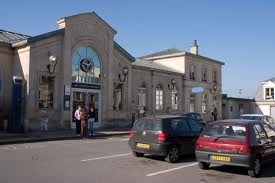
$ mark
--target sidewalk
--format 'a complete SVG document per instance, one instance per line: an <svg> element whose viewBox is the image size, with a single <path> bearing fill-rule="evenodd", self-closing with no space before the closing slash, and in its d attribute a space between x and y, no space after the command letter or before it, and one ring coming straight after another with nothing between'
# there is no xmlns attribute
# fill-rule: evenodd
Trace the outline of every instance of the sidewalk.
<svg viewBox="0 0 275 183"><path fill-rule="evenodd" d="M75 134L75 130L63 130L61 131L38 132L32 132L23 134L19 134L2 132L0 130L0 145L9 144L27 143L32 142L48 141L61 140L80 139L79 135ZM88 138L106 137L124 135L129 135L130 131L130 129L99 129L95 131L95 136Z"/></svg>

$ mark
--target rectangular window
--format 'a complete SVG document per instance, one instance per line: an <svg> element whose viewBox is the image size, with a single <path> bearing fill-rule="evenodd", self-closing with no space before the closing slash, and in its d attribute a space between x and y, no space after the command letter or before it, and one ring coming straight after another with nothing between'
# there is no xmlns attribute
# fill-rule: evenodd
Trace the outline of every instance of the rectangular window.
<svg viewBox="0 0 275 183"><path fill-rule="evenodd" d="M39 90L39 108L46 108L53 109L54 103L54 89L55 77L53 76L42 76L40 77Z"/></svg>
<svg viewBox="0 0 275 183"><path fill-rule="evenodd" d="M203 82L207 82L207 68L205 67L203 67L202 74L202 80Z"/></svg>
<svg viewBox="0 0 275 183"><path fill-rule="evenodd" d="M190 94L190 112L195 112L195 94Z"/></svg>
<svg viewBox="0 0 275 183"><path fill-rule="evenodd" d="M115 110L122 110L122 86L124 86L120 83L114 83L113 88L113 97L114 101L113 108Z"/></svg>
<svg viewBox="0 0 275 183"><path fill-rule="evenodd" d="M178 96L177 91L173 90L172 93L172 110L178 110Z"/></svg>
<svg viewBox="0 0 275 183"><path fill-rule="evenodd" d="M162 110L163 108L163 91L159 89L157 89L156 92L156 110Z"/></svg>
<svg viewBox="0 0 275 183"><path fill-rule="evenodd" d="M215 69L213 72L213 83L217 83L217 71Z"/></svg>
<svg viewBox="0 0 275 183"><path fill-rule="evenodd" d="M195 66L194 65L190 65L190 80L195 80Z"/></svg>
<svg viewBox="0 0 275 183"><path fill-rule="evenodd" d="M207 110L207 96L208 95L204 94L202 96L202 113L205 114Z"/></svg>
<svg viewBox="0 0 275 183"><path fill-rule="evenodd" d="M274 88L265 88L265 100L274 100L275 99L274 96Z"/></svg>

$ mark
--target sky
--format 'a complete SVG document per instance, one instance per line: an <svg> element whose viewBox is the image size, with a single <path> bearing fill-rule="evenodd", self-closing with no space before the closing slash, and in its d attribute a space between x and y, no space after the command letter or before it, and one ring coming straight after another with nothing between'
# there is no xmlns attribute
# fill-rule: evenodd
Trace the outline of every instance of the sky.
<svg viewBox="0 0 275 183"><path fill-rule="evenodd" d="M43 34L58 29L57 20L67 16L94 11L112 27L116 30L115 41L134 57L138 57L157 52L171 48L177 48L183 51L189 51L194 40L197 40L199 47L199 54L206 57L220 61L225 63L222 72L222 92L231 97L253 98L262 81L275 77L275 27L275 1L271 0L259 1L261 0L191 0L171 0L167 1L163 0L140 0L136 1L118 0L52 0L42 1L32 0L24 1L14 0L1 2L0 11L0 29L11 31L32 36Z"/></svg>

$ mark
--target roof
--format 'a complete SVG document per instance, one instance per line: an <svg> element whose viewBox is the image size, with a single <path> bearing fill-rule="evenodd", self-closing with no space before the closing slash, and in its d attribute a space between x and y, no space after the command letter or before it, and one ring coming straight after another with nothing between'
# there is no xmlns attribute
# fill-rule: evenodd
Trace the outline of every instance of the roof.
<svg viewBox="0 0 275 183"><path fill-rule="evenodd" d="M114 47L118 49L121 53L130 59L130 61L134 62L135 60L135 58L124 49L116 42L114 40Z"/></svg>
<svg viewBox="0 0 275 183"><path fill-rule="evenodd" d="M144 68L145 66L145 68L154 69L170 72L181 74L181 73L178 72L178 71L166 66L162 65L159 63L155 62L142 59L143 60L137 60L137 61L132 63L133 66L142 67Z"/></svg>
<svg viewBox="0 0 275 183"><path fill-rule="evenodd" d="M162 51L147 55L140 57L139 57L140 59L144 58L155 57L167 55L179 53L185 53L180 50L176 48L170 48L172 49L167 49Z"/></svg>
<svg viewBox="0 0 275 183"><path fill-rule="evenodd" d="M259 116L260 117L265 115L262 114L244 114L240 116Z"/></svg>
<svg viewBox="0 0 275 183"><path fill-rule="evenodd" d="M13 32L0 29L0 42L3 43L12 44L26 39L30 37L30 36L25 35Z"/></svg>
<svg viewBox="0 0 275 183"><path fill-rule="evenodd" d="M238 124L242 124L253 123L257 122L255 120L241 119L225 119L227 120L223 120L213 121L208 124L216 124L214 123L221 124L230 124L228 123L233 124L231 123Z"/></svg>
<svg viewBox="0 0 275 183"><path fill-rule="evenodd" d="M262 81L262 83L265 83L269 81L274 82L275 82L275 77Z"/></svg>

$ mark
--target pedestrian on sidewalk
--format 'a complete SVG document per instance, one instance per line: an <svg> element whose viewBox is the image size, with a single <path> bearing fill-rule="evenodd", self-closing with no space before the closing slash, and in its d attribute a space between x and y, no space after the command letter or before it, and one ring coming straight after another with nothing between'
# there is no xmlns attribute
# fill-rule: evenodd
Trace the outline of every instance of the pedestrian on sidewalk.
<svg viewBox="0 0 275 183"><path fill-rule="evenodd" d="M81 125L80 112L82 108L81 105L78 105L78 106L74 114L74 116L76 120L75 122L76 126L76 134L80 134L81 130Z"/></svg>
<svg viewBox="0 0 275 183"><path fill-rule="evenodd" d="M85 108L82 108L80 112L81 126L81 136L84 140L87 139L88 135L88 114Z"/></svg>
<svg viewBox="0 0 275 183"><path fill-rule="evenodd" d="M93 136L95 135L94 128L94 124L96 113L95 114L95 109L93 105L90 105L89 108L89 113L88 111L89 116L88 123L89 136Z"/></svg>

